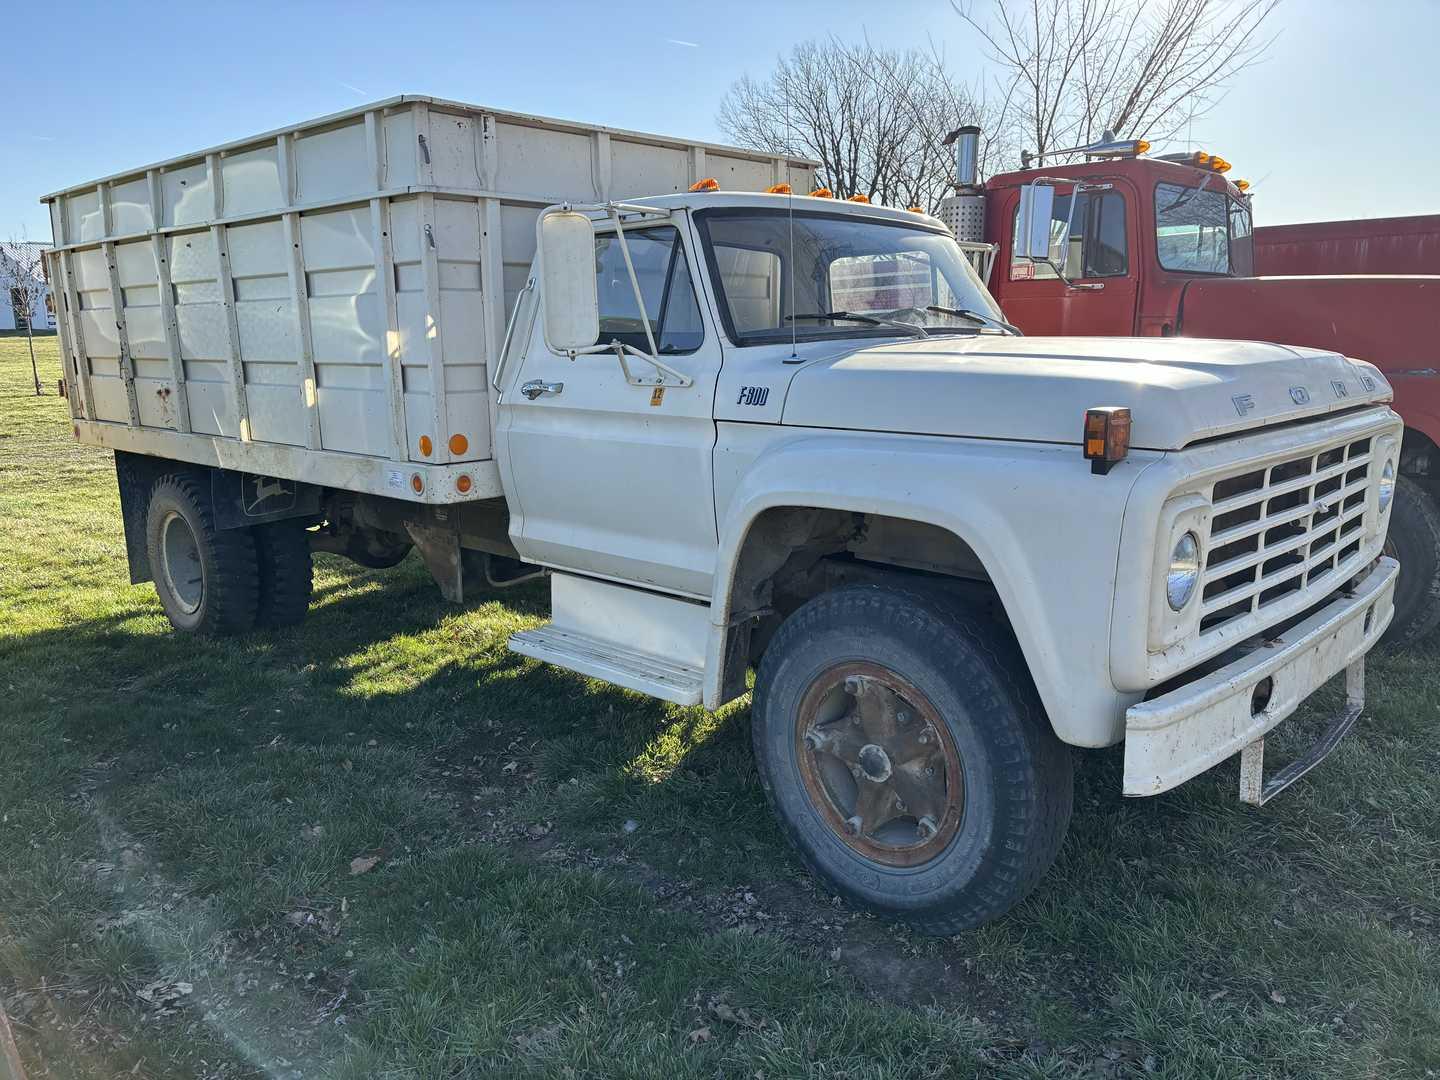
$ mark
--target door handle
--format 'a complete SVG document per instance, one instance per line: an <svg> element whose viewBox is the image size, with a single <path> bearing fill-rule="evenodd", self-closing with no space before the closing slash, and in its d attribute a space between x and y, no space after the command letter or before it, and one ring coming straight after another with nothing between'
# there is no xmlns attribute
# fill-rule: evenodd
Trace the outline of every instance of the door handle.
<svg viewBox="0 0 1440 1080"><path fill-rule="evenodd" d="M539 380L532 380L523 384L520 388L522 394L528 399L533 401L543 394L558 394L562 392L564 387L564 382L546 382Z"/></svg>

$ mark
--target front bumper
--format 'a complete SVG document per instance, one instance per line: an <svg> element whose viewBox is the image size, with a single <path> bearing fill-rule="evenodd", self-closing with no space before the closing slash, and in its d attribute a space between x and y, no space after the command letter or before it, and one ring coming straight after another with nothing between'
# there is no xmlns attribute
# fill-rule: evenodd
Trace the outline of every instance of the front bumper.
<svg viewBox="0 0 1440 1080"><path fill-rule="evenodd" d="M1294 712L1307 697L1340 671L1349 669L1347 708L1303 765L1286 770L1285 786L1323 758L1358 716L1363 696L1363 658L1391 622L1398 562L1382 557L1349 595L1342 593L1320 610L1262 646L1214 672L1168 693L1127 709L1123 793L1138 797L1163 793L1248 747L1242 778L1242 798L1259 804L1279 789L1261 794L1259 755L1264 735ZM1268 703L1257 713L1251 709L1256 685L1267 678L1273 681Z"/></svg>

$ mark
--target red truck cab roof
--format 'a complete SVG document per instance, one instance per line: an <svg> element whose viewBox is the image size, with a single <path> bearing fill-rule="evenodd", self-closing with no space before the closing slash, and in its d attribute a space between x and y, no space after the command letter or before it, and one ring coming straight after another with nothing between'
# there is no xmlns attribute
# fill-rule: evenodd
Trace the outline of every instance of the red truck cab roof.
<svg viewBox="0 0 1440 1080"><path fill-rule="evenodd" d="M985 184L986 190L993 193L1006 189L1017 188L1042 177L1087 182L1102 182L1115 178L1123 178L1137 185L1166 181L1192 186L1208 177L1235 199L1242 197L1242 192L1222 174L1189 164L1148 157L1129 158L1113 158L1080 163L1037 167L998 174L990 178Z"/></svg>

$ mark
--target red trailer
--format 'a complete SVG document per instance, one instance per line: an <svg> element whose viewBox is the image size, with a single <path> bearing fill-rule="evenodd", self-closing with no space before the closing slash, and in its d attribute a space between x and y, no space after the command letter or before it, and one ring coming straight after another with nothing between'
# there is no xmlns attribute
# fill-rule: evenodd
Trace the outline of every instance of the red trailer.
<svg viewBox="0 0 1440 1080"><path fill-rule="evenodd" d="M1254 233L1256 273L1269 276L1314 275L1440 275L1440 214L1257 227Z"/></svg>
<svg viewBox="0 0 1440 1080"><path fill-rule="evenodd" d="M1226 179L1229 163L1206 152L1150 158L1145 142L1106 140L1065 153L1086 156L1084 164L1045 165L1040 160L977 185L973 169L978 128L957 131L958 184L940 213L961 240L993 244L988 283L1010 319L1027 333L1074 335L1171 335L1258 340L1329 349L1375 364L1394 385L1396 409L1407 423L1398 496L1390 530L1390 548L1403 565L1390 641L1411 642L1440 624L1440 275L1440 216L1280 227L1256 236L1246 182ZM1025 189L1049 186L1051 248L1046 259L1016 256L1016 225ZM1254 276L1258 268L1327 276ZM1327 392L1322 388L1292 388L1295 393Z"/></svg>

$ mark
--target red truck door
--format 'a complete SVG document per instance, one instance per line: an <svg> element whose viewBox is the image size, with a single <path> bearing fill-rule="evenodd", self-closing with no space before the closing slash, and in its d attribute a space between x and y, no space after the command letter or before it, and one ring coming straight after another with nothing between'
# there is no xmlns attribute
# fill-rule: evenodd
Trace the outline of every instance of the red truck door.
<svg viewBox="0 0 1440 1080"><path fill-rule="evenodd" d="M996 294L1009 320L1031 335L1096 335L1125 336L1135 333L1138 271L1141 261L1136 240L1135 199L1128 185L1116 183L1081 191L1073 218L1066 272L1072 282L1096 287L1075 289L1060 281L1048 265L1011 257L1010 251L1019 199L1018 190L1011 189L1003 211L1006 227L995 273ZM1069 216L1074 187L1057 186L1051 233L1058 236Z"/></svg>

